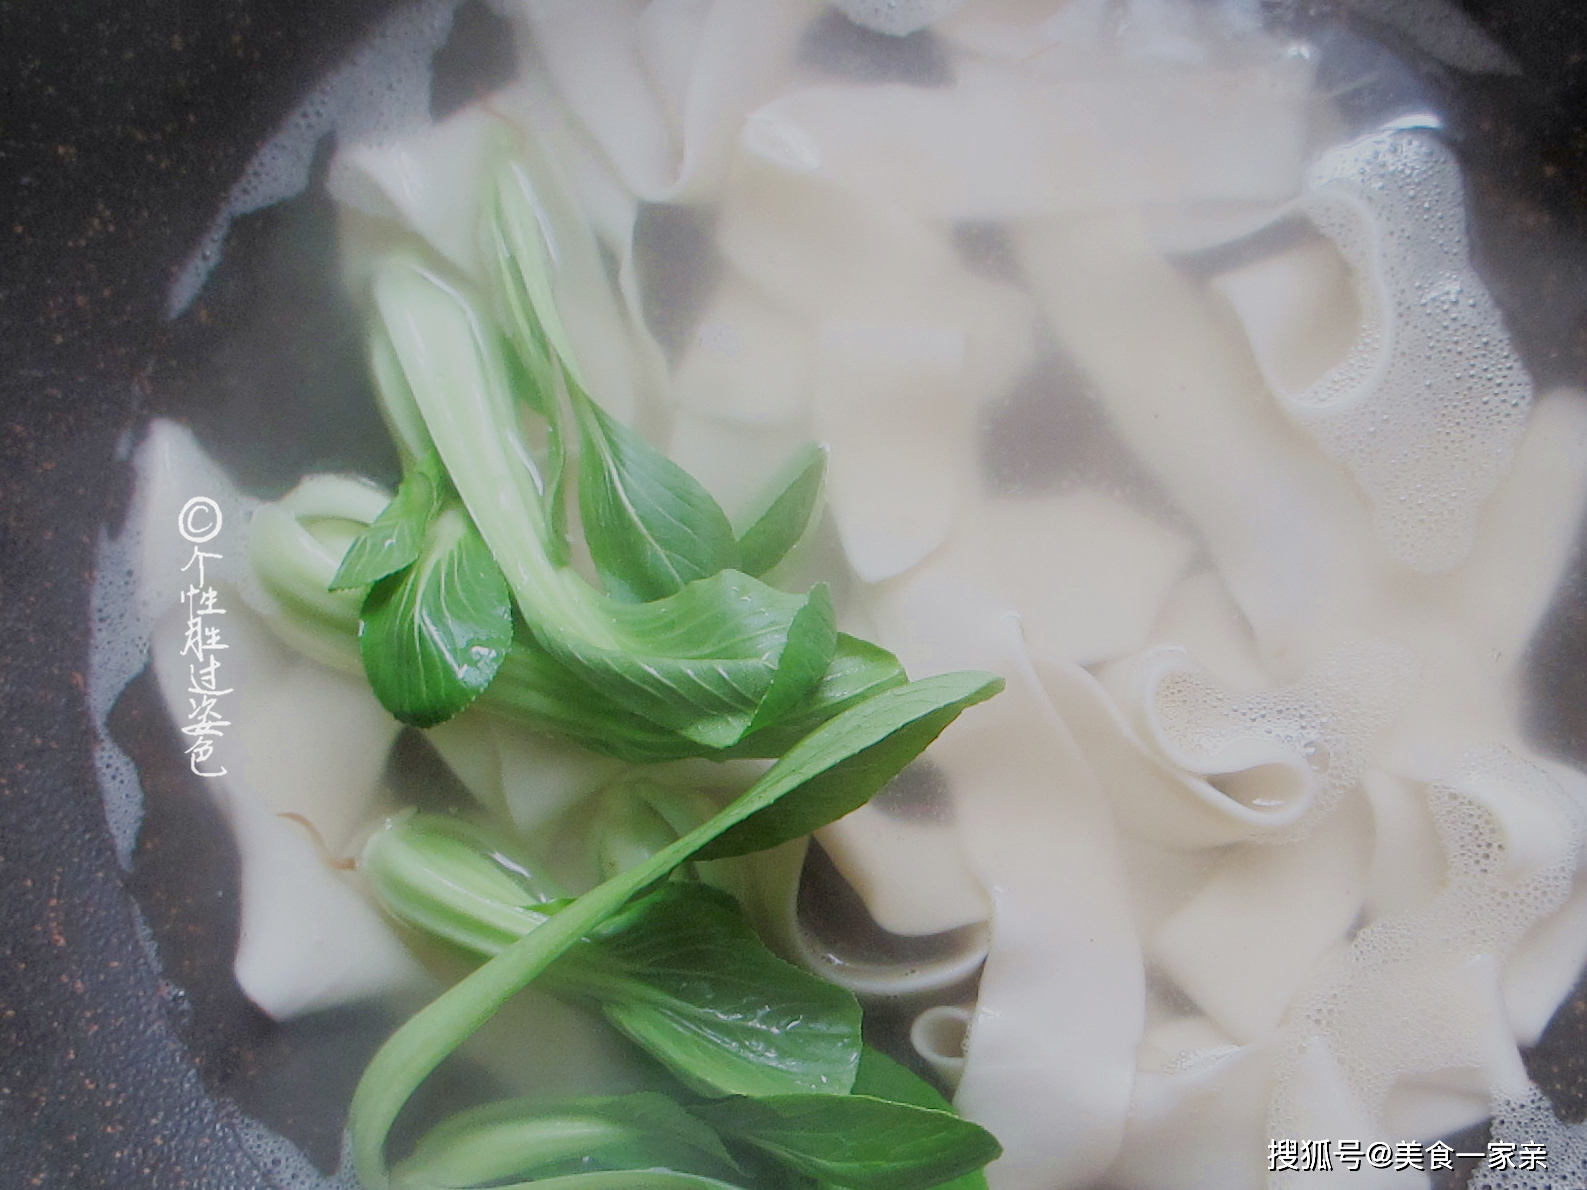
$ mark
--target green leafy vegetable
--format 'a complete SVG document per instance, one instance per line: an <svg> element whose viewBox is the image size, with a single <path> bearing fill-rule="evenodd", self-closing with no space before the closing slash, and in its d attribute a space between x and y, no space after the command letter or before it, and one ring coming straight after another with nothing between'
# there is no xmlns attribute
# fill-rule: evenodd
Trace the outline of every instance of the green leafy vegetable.
<svg viewBox="0 0 1587 1190"><path fill-rule="evenodd" d="M949 1113L954 1110L948 1100L930 1083L876 1049L866 1045L862 1052L853 1089L854 1093ZM986 1175L978 1168L940 1183L936 1190L986 1190Z"/></svg>
<svg viewBox="0 0 1587 1190"><path fill-rule="evenodd" d="M807 699L793 708L777 723L754 730L724 754L732 756L772 757L780 755L815 728L840 712L882 691L904 684L906 677L901 666L892 654L878 646L839 632L834 657L825 674Z"/></svg>
<svg viewBox="0 0 1587 1190"><path fill-rule="evenodd" d="M544 987L556 995L590 1001L617 1027L692 1088L711 1095L846 1092L854 1081L861 1052L860 1009L852 994L772 955L750 927L736 901L717 889L695 882L669 882L639 899L586 939L571 945L544 974ZM390 825L370 838L362 865L381 903L397 917L488 958L543 924L561 908L525 861L469 824L435 816L417 816Z"/></svg>
<svg viewBox="0 0 1587 1190"><path fill-rule="evenodd" d="M411 1155L394 1169L394 1181L403 1186L471 1187L499 1185L502 1181L538 1179L595 1170L666 1168L670 1171L732 1178L738 1169L714 1131L663 1094L650 1091L623 1095L546 1101L529 1098L500 1101L456 1114L425 1134Z"/></svg>
<svg viewBox="0 0 1587 1190"><path fill-rule="evenodd" d="M599 1003L605 1016L687 1085L703 1094L844 1093L852 1086L860 1056L860 1008L852 994L774 956L757 937L732 897L696 882L670 882L635 903L593 935L589 956L576 963L560 963L548 973L548 990L585 995Z"/></svg>
<svg viewBox="0 0 1587 1190"><path fill-rule="evenodd" d="M808 834L860 806L917 756L961 711L1001 690L1002 680L984 673L964 672L923 679L882 692L826 724L788 750L774 768L733 805L753 807L698 848L700 859L722 858L766 849ZM784 786L800 790L797 798L783 798Z"/></svg>
<svg viewBox="0 0 1587 1190"><path fill-rule="evenodd" d="M445 509L429 526L418 562L374 585L364 603L360 633L360 651L371 687L396 718L418 727L438 724L467 706L491 683L512 644L513 628L509 591L494 559L461 509Z"/></svg>
<svg viewBox="0 0 1587 1190"><path fill-rule="evenodd" d="M985 1190L974 1170L998 1150L987 1133L956 1118L930 1086L864 1048L854 996L778 959L760 943L733 898L701 882L732 871L710 863L797 838L858 806L901 770L963 709L992 695L1002 683L988 674L950 674L909 684L891 653L838 632L829 590L789 593L760 581L800 540L815 514L825 458L815 447L794 456L741 536L701 484L592 400L554 303L550 220L524 167L500 154L485 183L482 242L488 297L410 255L391 255L374 270L371 371L403 463L403 483L383 509L366 490L356 516L309 525L285 509L261 509L256 534L277 573L265 583L317 647L341 657L356 622L359 656L374 692L399 719L425 727L484 698L492 708L627 761L741 757L781 758L723 810L697 791L688 805L641 775L610 806L615 837L600 855L605 881L571 901L502 841L462 821L412 815L373 838L363 860L369 882L393 914L484 959L481 965L400 1027L370 1062L353 1098L348 1134L356 1174L373 1190L390 1186L385 1137L416 1086L515 992L538 977L549 992L591 1004L695 1093L716 1098L687 1110L659 1095L500 1103L458 1114L430 1132L393 1173L407 1189L736 1190L734 1183L804 1190L814 1182L863 1190L922 1190L953 1177L952 1190ZM581 528L599 587L574 569L567 525L574 447ZM350 589L368 587L358 616Z"/></svg>
<svg viewBox="0 0 1587 1190"><path fill-rule="evenodd" d="M853 795L837 782L819 780L825 775L844 770L877 787L896 774L959 711L994 694L1003 683L991 674L963 673L929 678L882 692L840 714L800 742L739 797L710 820L649 859L609 879L578 898L464 978L403 1024L370 1061L354 1094L348 1121L355 1171L367 1186L378 1189L389 1185L384 1149L388 1130L417 1085L513 994L545 971L565 951L620 911L633 897L706 848L711 841L742 824L750 823L750 833L779 842L774 827L756 828L756 819L785 798L802 799L809 788L823 805L846 805ZM922 721L936 726L930 733L917 730ZM806 821L816 816L813 809L796 817ZM909 740L910 749L897 746L899 736ZM875 751L877 763L861 763Z"/></svg>
<svg viewBox="0 0 1587 1190"><path fill-rule="evenodd" d="M379 901L394 917L481 956L492 956L546 920L564 898L560 889L516 854L516 846L465 820L433 814L399 817L371 835L363 850L360 867Z"/></svg>
<svg viewBox="0 0 1587 1190"><path fill-rule="evenodd" d="M549 257L545 241L545 216L525 166L504 157L494 165L487 181L487 214L481 225L485 259L491 264L505 319L524 364L544 394L554 393L559 372L573 387L584 388L577 361L554 300Z"/></svg>
<svg viewBox="0 0 1587 1190"><path fill-rule="evenodd" d="M414 463L433 454L433 447L387 329L383 323L375 320L369 329L369 357L371 378L379 398L380 412L397 447L404 471L410 470Z"/></svg>
<svg viewBox="0 0 1587 1190"><path fill-rule="evenodd" d="M752 1144L793 1168L826 1183L858 1190L924 1190L978 1168L1002 1151L990 1133L953 1113L862 1095L775 1095L756 1098L736 1097L695 1106L691 1111L724 1134Z"/></svg>
<svg viewBox="0 0 1587 1190"><path fill-rule="evenodd" d="M772 679L747 728L751 732L776 722L805 699L827 671L836 654L838 643L834 609L828 588L822 583L811 589L804 605L795 614L789 625Z"/></svg>
<svg viewBox="0 0 1587 1190"><path fill-rule="evenodd" d="M750 732L727 748L716 748L663 728L620 705L617 701L593 689L531 638L520 635L485 699L496 711L521 718L536 729L553 731L601 753L637 763L705 756L776 757L827 719L881 691L903 684L905 676L896 659L885 650L840 632L832 662L814 690L779 722Z"/></svg>
<svg viewBox="0 0 1587 1190"><path fill-rule="evenodd" d="M826 453L814 444L796 454L774 486L775 495L738 539L738 568L754 575L764 575L781 561L806 532L817 505L825 470Z"/></svg>
<svg viewBox="0 0 1587 1190"><path fill-rule="evenodd" d="M604 788L596 797L596 809L591 821L592 858L604 879L648 858L711 816L720 805L697 788L668 784L641 776L628 776ZM719 870L720 865L697 865L690 861L674 874L726 887L706 874Z"/></svg>
<svg viewBox="0 0 1587 1190"><path fill-rule="evenodd" d="M649 601L676 593L693 580L705 578L736 565L737 548L727 516L696 480L631 430L617 422L581 393L574 393L573 406L580 433L579 501L586 541L600 577L610 593L629 601Z"/></svg>
<svg viewBox="0 0 1587 1190"><path fill-rule="evenodd" d="M689 583L667 598L629 605L601 596L570 568L557 565L548 551L551 531L541 499L542 483L517 432L501 355L479 312L461 290L410 259L391 258L377 270L373 292L413 398L454 485L506 577L528 629L541 644L581 680L623 708L709 748L725 748L741 740L772 683L794 615L806 602L729 569Z"/></svg>
<svg viewBox="0 0 1587 1190"><path fill-rule="evenodd" d="M328 588L335 591L368 585L408 567L420 558L426 530L441 508L440 461L432 452L424 464L409 471L404 477L393 500L350 546Z"/></svg>
<svg viewBox="0 0 1587 1190"><path fill-rule="evenodd" d="M546 641L548 648L590 685L624 707L709 748L726 748L743 739L777 676L796 615L816 596L798 596L779 591L739 571L726 570L689 584L674 595L644 604L607 604L608 625L618 643L604 648L568 636Z"/></svg>

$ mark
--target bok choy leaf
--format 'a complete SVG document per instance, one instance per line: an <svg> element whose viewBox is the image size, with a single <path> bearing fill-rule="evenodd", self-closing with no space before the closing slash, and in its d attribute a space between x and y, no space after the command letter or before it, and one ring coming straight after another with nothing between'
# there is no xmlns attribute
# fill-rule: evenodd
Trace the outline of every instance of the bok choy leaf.
<svg viewBox="0 0 1587 1190"><path fill-rule="evenodd" d="M372 689L396 718L414 726L431 727L465 708L491 683L511 646L514 631L508 588L494 559L461 508L442 511L427 528L419 557L412 565L373 584L363 606L359 641L362 660Z"/></svg>
<svg viewBox="0 0 1587 1190"><path fill-rule="evenodd" d="M1001 1153L996 1140L983 1128L952 1113L864 1095L835 1096L806 1094L732 1098L694 1106L693 1113L725 1135L756 1146L791 1168L827 1184L858 1190L925 1190L980 1168Z"/></svg>
<svg viewBox="0 0 1587 1190"><path fill-rule="evenodd" d="M811 445L796 453L774 486L774 495L737 540L738 567L748 573L759 576L773 569L805 534L817 506L825 471L826 455L818 446Z"/></svg>
<svg viewBox="0 0 1587 1190"><path fill-rule="evenodd" d="M585 395L575 392L572 404L580 432L579 501L587 544L601 579L610 593L633 602L653 600L676 593L693 580L707 578L737 564L737 545L726 514L698 482L633 431L614 420Z"/></svg>
<svg viewBox="0 0 1587 1190"><path fill-rule="evenodd" d="M777 591L741 572L724 570L689 583L665 598L635 605L616 601L590 587L572 568L556 565L548 553L550 530L538 476L516 426L499 348L472 302L460 289L410 259L388 259L375 276L374 295L413 397L455 488L508 581L528 629L545 648L584 682L629 711L709 748L728 748L747 734L781 667L798 676L793 694L808 693L811 650L825 641L805 634L789 666L782 665L790 624L807 599Z"/></svg>
<svg viewBox="0 0 1587 1190"><path fill-rule="evenodd" d="M454 1115L423 1135L411 1156L393 1170L399 1185L435 1187L493 1187L509 1181L526 1181L576 1174L592 1170L662 1169L705 1177L730 1178L741 1172L713 1129L658 1092L637 1092L624 1095L584 1097L556 1100L516 1099L492 1103Z"/></svg>
<svg viewBox="0 0 1587 1190"><path fill-rule="evenodd" d="M545 991L597 1007L615 1026L687 1085L704 1094L843 1093L854 1083L861 1053L860 1008L852 994L774 956L759 939L730 895L696 881L672 881L643 896L587 938L569 946L541 978ZM418 816L391 824L367 843L362 865L379 900L395 917L488 958L548 921L566 902L545 899L543 879L508 848L466 824L434 816Z"/></svg>
<svg viewBox="0 0 1587 1190"><path fill-rule="evenodd" d="M991 696L1003 685L1000 678L979 672L930 677L876 694L823 725L793 747L744 793L705 823L642 862L610 878L573 901L458 982L402 1025L374 1056L355 1090L349 1117L349 1134L356 1173L373 1190L391 1185L385 1151L386 1136L405 1102L431 1071L518 990L547 971L564 952L620 912L629 901L730 831L772 845L791 836L781 833L789 824L813 820L852 803L858 791L873 792L903 768L960 711ZM812 803L794 814L773 814L784 799Z"/></svg>

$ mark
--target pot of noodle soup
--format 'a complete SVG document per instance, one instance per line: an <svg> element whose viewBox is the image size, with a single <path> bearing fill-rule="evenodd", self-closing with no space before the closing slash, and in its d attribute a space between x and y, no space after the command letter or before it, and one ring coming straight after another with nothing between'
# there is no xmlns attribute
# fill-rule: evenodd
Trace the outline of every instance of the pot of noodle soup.
<svg viewBox="0 0 1587 1190"><path fill-rule="evenodd" d="M1587 742L1581 689L1587 442L1580 16L1533 5L1215 0L701 0L697 3L256 4L68 14L69 61L46 17L17 17L20 290L8 408L7 684L0 1134L16 1186L803 1185L1071 1190L1582 1186L1587 1173L1580 975L1587 948Z"/></svg>

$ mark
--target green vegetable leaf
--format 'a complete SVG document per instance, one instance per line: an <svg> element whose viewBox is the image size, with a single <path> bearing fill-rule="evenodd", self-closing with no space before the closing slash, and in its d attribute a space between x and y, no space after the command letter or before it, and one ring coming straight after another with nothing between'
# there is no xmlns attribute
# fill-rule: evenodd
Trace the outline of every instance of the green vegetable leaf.
<svg viewBox="0 0 1587 1190"><path fill-rule="evenodd" d="M711 841L747 824L746 834L781 840L774 829L762 829L756 820L784 799L799 801L811 795L828 809L840 809L853 801L853 793L829 777L846 770L872 793L893 776L960 710L993 695L1003 684L996 676L974 672L942 675L879 692L818 728L788 752L739 797L705 823L646 860L602 882L458 982L402 1025L373 1057L352 1096L348 1127L355 1170L371 1190L390 1185L384 1150L387 1133L413 1091L441 1061L496 1012L507 999L549 968L563 953L622 909L632 898L696 855L704 856ZM821 816L813 807L792 817L807 822ZM915 729L923 721L935 726L929 734ZM896 746L899 737L908 738L913 750Z"/></svg>
<svg viewBox="0 0 1587 1190"><path fill-rule="evenodd" d="M835 656L813 692L779 722L754 731L725 750L697 742L645 719L587 684L534 639L520 632L503 666L482 699L496 712L517 719L537 730L559 734L597 752L636 764L693 757L777 757L822 723L880 691L903 684L906 678L895 657L879 647L840 633Z"/></svg>
<svg viewBox="0 0 1587 1190"><path fill-rule="evenodd" d="M774 757L782 754L817 727L837 714L883 690L903 685L907 679L901 665L891 653L879 646L839 632L834 657L815 688L804 702L792 708L780 721L751 731L743 740L726 751L725 755L739 757Z"/></svg>
<svg viewBox="0 0 1587 1190"><path fill-rule="evenodd" d="M486 186L487 213L481 225L485 259L493 265L495 286L505 308L505 319L522 360L540 387L544 398L554 393L559 369L575 387L584 386L571 344L556 307L550 268L551 261L544 230L546 218L526 168L505 158L493 170Z"/></svg>
<svg viewBox="0 0 1587 1190"><path fill-rule="evenodd" d="M699 859L722 858L762 850L809 833L859 807L918 755L965 708L989 697L1003 687L1001 678L970 671L931 677L886 690L832 720L792 747L767 774L729 808L742 810L741 817L699 848ZM800 796L785 798L781 785L792 781ZM768 780L781 773L781 781Z"/></svg>
<svg viewBox="0 0 1587 1190"><path fill-rule="evenodd" d="M420 727L434 726L468 706L491 682L511 646L513 630L509 590L490 552L463 512L454 508L443 511L430 525L419 560L403 571L373 585L363 607L359 643L367 677L383 705L399 720Z"/></svg>
<svg viewBox="0 0 1587 1190"><path fill-rule="evenodd" d="M622 649L593 647L586 641L552 635L545 637L548 647L579 673L589 685L634 712L709 748L729 748L745 735L776 676L793 620L811 598L784 593L737 571L726 570L692 582L672 596L642 604L608 603L606 613Z"/></svg>
<svg viewBox="0 0 1587 1190"><path fill-rule="evenodd" d="M424 1135L411 1155L394 1170L399 1184L450 1187L496 1186L507 1180L532 1180L593 1170L646 1169L658 1167L706 1176L733 1177L738 1168L712 1129L661 1093L638 1092L624 1095L583 1097L549 1101L527 1098L499 1101L453 1115Z"/></svg>
<svg viewBox="0 0 1587 1190"><path fill-rule="evenodd" d="M544 484L519 427L519 406L512 395L500 339L470 294L409 257L393 254L377 266L371 291L407 391L454 487L510 585L526 620L572 636L619 648L594 591L577 574L555 562L554 531L544 504Z"/></svg>
<svg viewBox="0 0 1587 1190"><path fill-rule="evenodd" d="M804 606L794 613L770 683L746 730L752 732L776 722L808 696L819 683L835 657L838 641L834 610L829 590L823 583L811 589Z"/></svg>
<svg viewBox="0 0 1587 1190"><path fill-rule="evenodd" d="M379 398L380 412L398 450L404 472L433 450L427 430L386 325L376 320L370 329L369 358L371 379Z"/></svg>
<svg viewBox="0 0 1587 1190"><path fill-rule="evenodd" d="M861 1055L853 1090L855 1094L947 1112L954 1110L948 1100L930 1083L873 1047L866 1046ZM976 1169L941 1183L935 1190L986 1190L986 1177L982 1170Z"/></svg>
<svg viewBox="0 0 1587 1190"><path fill-rule="evenodd" d="M598 1001L606 1018L692 1088L704 1094L846 1093L854 1080L861 1049L859 1005L851 993L774 956L759 939L730 895L693 881L668 883L636 902L595 934L587 953L570 954L548 973L550 991L572 990Z"/></svg>
<svg viewBox="0 0 1587 1190"><path fill-rule="evenodd" d="M362 852L359 868L383 907L398 919L481 956L492 956L546 920L562 901L561 890L517 854L516 846L471 822L441 815L417 814L395 819L371 835Z"/></svg>
<svg viewBox="0 0 1587 1190"><path fill-rule="evenodd" d="M405 474L393 499L379 515L351 544L329 586L332 591L364 586L411 566L420 556L426 530L440 509L441 486L439 458L432 451L421 465Z"/></svg>
<svg viewBox="0 0 1587 1190"><path fill-rule="evenodd" d="M868 1045L862 1050L853 1088L854 1093L935 1110L953 1111L951 1104L935 1087L915 1073L874 1047Z"/></svg>
<svg viewBox="0 0 1587 1190"><path fill-rule="evenodd" d="M493 711L522 722L536 730L563 736L597 752L635 764L716 754L716 750L692 741L639 715L591 686L531 635L520 631L499 673L482 699Z"/></svg>
<svg viewBox="0 0 1587 1190"><path fill-rule="evenodd" d="M860 1008L852 994L774 956L758 938L734 898L703 883L674 881L639 899L586 940L571 946L544 975L545 987L554 994L593 1001L618 1028L691 1087L710 1095L847 1091L854 1080L861 1052ZM551 900L555 892L509 845L471 824L437 815L416 815L389 825L369 838L360 865L384 908L398 918L487 958L547 921L562 905Z"/></svg>
<svg viewBox="0 0 1587 1190"><path fill-rule="evenodd" d="M776 494L738 539L738 567L748 573L759 576L768 572L781 561L806 532L818 501L824 475L826 456L821 448L813 444L796 453L772 487Z"/></svg>
<svg viewBox="0 0 1587 1190"><path fill-rule="evenodd" d="M575 391L572 400L580 435L579 498L585 538L600 577L611 595L633 602L649 601L676 593L693 580L705 578L736 564L736 546L729 520L708 492L690 475L629 428L616 421L589 398Z"/></svg>
<svg viewBox="0 0 1587 1190"><path fill-rule="evenodd" d="M690 1110L722 1133L751 1144L794 1169L827 1183L857 1190L926 1190L979 1168L1000 1154L1001 1148L988 1131L949 1112L860 1095L779 1095L756 1098L736 1097L697 1105Z"/></svg>
<svg viewBox="0 0 1587 1190"><path fill-rule="evenodd" d="M545 545L551 562L561 567L569 558L564 490L567 479L568 429L564 422L562 388L581 388L578 365L555 304L548 247L545 241L545 216L525 169L505 158L492 170L486 185L486 210L481 225L484 258L489 264L500 311L514 350L509 355L507 374L514 393L547 421L544 500L549 532Z"/></svg>
<svg viewBox="0 0 1587 1190"><path fill-rule="evenodd" d="M529 1181L495 1182L489 1184L488 1190L744 1190L740 1185L699 1175L658 1168L648 1169L604 1170L537 1178ZM404 1179L401 1190L486 1190L485 1187L455 1187L450 1184L442 1185L422 1180Z"/></svg>
<svg viewBox="0 0 1587 1190"><path fill-rule="evenodd" d="M711 750L738 744L771 685L793 616L805 602L735 571L721 571L650 603L624 604L594 591L573 569L555 563L542 483L519 431L499 342L466 292L412 261L394 256L377 269L372 290L409 390L452 482L509 583L529 631L580 680L626 709Z"/></svg>
<svg viewBox="0 0 1587 1190"><path fill-rule="evenodd" d="M548 389L526 365L518 351L503 351L503 375L510 394L545 420L545 451L537 461L543 485L542 498L546 514L547 530L545 545L548 557L557 567L569 564L571 552L568 536L566 491L569 469L566 432L561 398L554 386Z"/></svg>

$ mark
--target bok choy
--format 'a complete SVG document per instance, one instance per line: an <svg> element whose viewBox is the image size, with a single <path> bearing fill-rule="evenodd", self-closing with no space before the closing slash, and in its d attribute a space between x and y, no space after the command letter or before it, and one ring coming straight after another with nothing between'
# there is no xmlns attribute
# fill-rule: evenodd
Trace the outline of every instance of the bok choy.
<svg viewBox="0 0 1587 1190"><path fill-rule="evenodd" d="M331 566L279 519L262 518L258 555L263 583L318 641L356 657L380 701L403 723L430 728L476 702L633 764L689 757L777 757L737 798L688 822L656 815L603 852L606 879L571 899L504 840L458 818L407 817L372 838L362 864L374 892L391 915L468 953L480 965L398 1029L370 1063L353 1100L348 1133L357 1174L368 1187L623 1187L846 1186L861 1190L918 1190L972 1174L998 1151L989 1134L956 1116L932 1089L866 1048L853 995L786 963L766 949L731 896L690 878L704 861L748 854L797 838L855 809L901 770L964 709L994 694L1000 679L974 672L909 681L887 651L839 632L829 590L782 591L764 579L804 534L816 511L825 457L815 447L796 453L742 533L699 483L591 396L553 300L551 261L526 169L503 159L484 186L485 291L413 250L390 254L373 270L371 371L404 468L396 493ZM511 996L530 982L596 1010L678 1081L677 1094L494 1103L444 1121L392 1167L386 1134L417 1085Z"/></svg>

